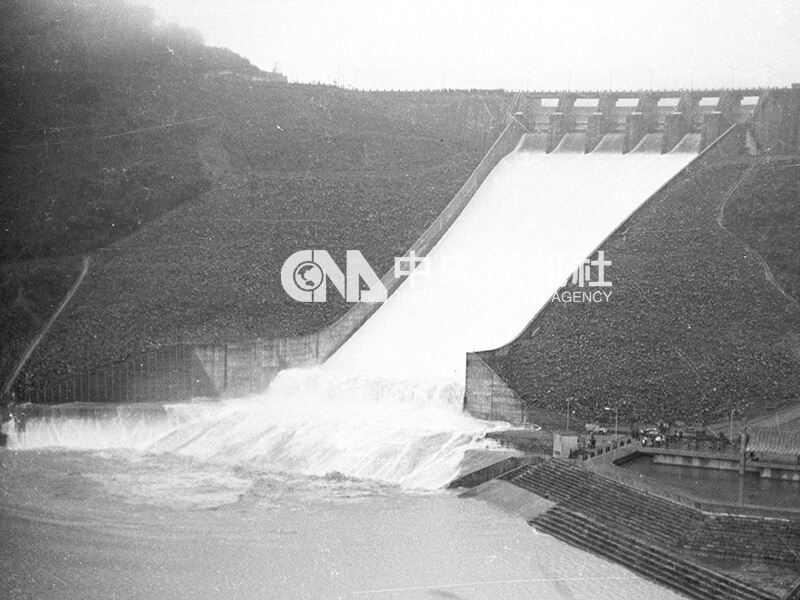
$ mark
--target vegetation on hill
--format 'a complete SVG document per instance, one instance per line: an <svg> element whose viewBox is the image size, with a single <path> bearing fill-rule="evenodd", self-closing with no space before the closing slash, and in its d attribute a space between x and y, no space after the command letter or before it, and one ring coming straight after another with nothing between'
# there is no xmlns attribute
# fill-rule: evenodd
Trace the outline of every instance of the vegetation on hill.
<svg viewBox="0 0 800 600"><path fill-rule="evenodd" d="M186 71L167 47L184 57L203 47L197 35L174 27L156 27L153 13L143 8L130 8L116 0L98 3L36 0L10 0L0 10L0 159L3 168L0 180L0 347L0 374L5 374L69 288L77 260L68 257L112 243L208 187L209 181L192 143L191 130L163 126L176 116L176 100L187 88ZM227 62L246 68L242 58L229 56ZM208 56L208 64L219 63L222 55Z"/></svg>
<svg viewBox="0 0 800 600"><path fill-rule="evenodd" d="M178 123L199 117L184 100L194 94L204 74L224 67L245 73L260 71L233 53L205 47L198 33L172 26L158 26L153 12L143 7L129 7L119 0L68 2L64 0L14 0L5 5L0 26L0 124L3 177L0 183L4 229L0 244L0 263L87 252L122 238L148 221L206 190L210 183L196 151L194 131Z"/></svg>
<svg viewBox="0 0 800 600"><path fill-rule="evenodd" d="M5 177L2 182L4 229L0 262L0 297L14 308L3 312L3 356L0 373L5 373L71 282L63 264L77 265L76 254L93 252L96 260L81 290L26 369L23 382L109 364L141 349L182 341L213 343L303 332L323 326L347 309L341 301L307 307L289 300L278 283L281 263L292 251L322 247L341 257L346 249L361 249L379 273L389 268L393 256L405 250L447 203L496 136L512 97L501 92L369 93L314 85L275 85L251 80L259 70L231 52L204 47L197 33L159 25L150 12L114 1L35 0L14 3L3 25L4 103L1 150Z"/></svg>
<svg viewBox="0 0 800 600"><path fill-rule="evenodd" d="M528 404L563 412L568 398L581 419L614 422L614 408L618 408L620 423L674 421L705 423L727 419L733 409L736 419L768 410L797 399L800 382L800 309L766 280L760 259L734 236L718 226L717 217L726 194L749 166L744 162L710 168L672 186L645 205L602 246L613 265L613 295L608 303L592 304L550 303L522 336L501 351L480 354Z"/></svg>

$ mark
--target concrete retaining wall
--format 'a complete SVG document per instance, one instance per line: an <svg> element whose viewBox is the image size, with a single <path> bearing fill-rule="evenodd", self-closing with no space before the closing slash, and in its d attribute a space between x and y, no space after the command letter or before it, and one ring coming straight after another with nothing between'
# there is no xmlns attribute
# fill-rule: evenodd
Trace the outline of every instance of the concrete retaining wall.
<svg viewBox="0 0 800 600"><path fill-rule="evenodd" d="M205 346L194 348L187 345L174 345L134 355L121 362L93 372L75 374L39 388L23 390L17 397L17 403L27 402L48 404L59 403L90 402L134 403L149 402L179 402L198 397L217 397L217 381L225 382L226 375L225 347Z"/></svg>
<svg viewBox="0 0 800 600"><path fill-rule="evenodd" d="M523 404L521 400L501 378L476 354L470 352L467 356L466 383L464 405L464 410L479 419L507 421L516 424L522 423L525 416Z"/></svg>
<svg viewBox="0 0 800 600"><path fill-rule="evenodd" d="M668 453L653 453L653 463L678 466L682 466L720 470L738 471L740 462L737 456L726 457L722 456L707 456L687 455ZM647 455L647 452L642 453Z"/></svg>
<svg viewBox="0 0 800 600"><path fill-rule="evenodd" d="M498 374L487 365L477 353L468 353L466 358L467 362L464 404L464 410L479 419L506 421L515 425L535 424L549 430L564 428L567 415L531 406L526 406L522 400Z"/></svg>
<svg viewBox="0 0 800 600"><path fill-rule="evenodd" d="M481 469L471 472L452 481L447 488L472 488L488 481L519 467L523 461L523 457L510 457Z"/></svg>
<svg viewBox="0 0 800 600"><path fill-rule="evenodd" d="M647 454L652 455L654 464L662 464L719 470L739 471L741 462L740 457L735 455L723 455L711 453L694 453L690 451L652 448L644 448L639 450L640 454ZM800 481L800 464L791 464L783 462L769 462L762 460L748 460L745 465L745 472L754 473L765 479L772 479Z"/></svg>
<svg viewBox="0 0 800 600"><path fill-rule="evenodd" d="M773 154L788 154L800 152L800 88L768 90L761 95L752 119L754 135L761 151Z"/></svg>

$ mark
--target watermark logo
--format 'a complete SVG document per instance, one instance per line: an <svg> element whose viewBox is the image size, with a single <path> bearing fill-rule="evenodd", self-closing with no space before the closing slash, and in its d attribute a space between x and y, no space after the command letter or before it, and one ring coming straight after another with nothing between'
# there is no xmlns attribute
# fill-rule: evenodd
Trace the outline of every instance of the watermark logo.
<svg viewBox="0 0 800 600"><path fill-rule="evenodd" d="M360 252L355 250L347 250L345 272L342 271L326 250L302 250L293 254L284 262L281 273L281 282L286 293L296 301L320 303L327 301L327 282L331 283L347 302L384 302L387 298L387 289Z"/></svg>
<svg viewBox="0 0 800 600"><path fill-rule="evenodd" d="M281 281L284 289L289 296L298 301L319 303L327 301L327 281L331 284L347 302L385 302L388 295L387 288L360 252L356 250L348 250L346 254L346 265L344 273L326 250L303 250L293 254L284 262L281 273ZM408 256L394 257L394 278L411 275L425 261L412 250Z"/></svg>
<svg viewBox="0 0 800 600"><path fill-rule="evenodd" d="M408 277L406 283L397 295L401 298L411 293L418 283L434 278L438 287L459 289L462 282L472 281L495 291L518 290L520 283L534 278L546 281L556 281L576 263L571 260L565 262L564 257L543 254L531 255L513 251L497 251L482 253L449 254L440 257L434 266L428 257L419 257L413 250L406 255L394 258L394 270L387 276L397 279ZM367 302L376 303L385 302L388 297L387 283L380 279L359 250L346 251L346 264L343 272L326 250L303 250L294 253L284 262L281 272L281 282L286 293L295 300L308 303L322 303L327 301L328 290L332 286L349 303ZM573 303L610 301L612 283L608 277L608 269L612 264L603 251L598 251L596 259L585 258L551 298L552 302Z"/></svg>
<svg viewBox="0 0 800 600"><path fill-rule="evenodd" d="M610 288L612 283L607 277L606 269L612 265L612 261L606 260L604 251L598 251L596 260L585 258L568 280L563 283L558 291L551 297L551 302L573 303L608 302L613 292L609 289L594 290L588 289L574 290L570 291L563 289L571 283L581 288ZM597 278L593 280L593 266L596 270Z"/></svg>
<svg viewBox="0 0 800 600"><path fill-rule="evenodd" d="M304 261L294 268L293 275L293 282L297 289L312 292L320 287L325 281L325 275L320 265L312 261Z"/></svg>

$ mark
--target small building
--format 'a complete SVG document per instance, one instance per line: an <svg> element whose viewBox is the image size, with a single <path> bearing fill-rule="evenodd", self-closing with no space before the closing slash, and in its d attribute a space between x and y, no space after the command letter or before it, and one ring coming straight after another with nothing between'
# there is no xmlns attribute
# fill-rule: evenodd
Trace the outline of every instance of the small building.
<svg viewBox="0 0 800 600"><path fill-rule="evenodd" d="M782 431L777 428L751 427L747 429L746 446L746 453L752 457L757 457L761 460L779 463L800 464L800 431Z"/></svg>
<svg viewBox="0 0 800 600"><path fill-rule="evenodd" d="M579 438L578 434L571 432L553 432L553 458L569 458L571 454L579 449Z"/></svg>

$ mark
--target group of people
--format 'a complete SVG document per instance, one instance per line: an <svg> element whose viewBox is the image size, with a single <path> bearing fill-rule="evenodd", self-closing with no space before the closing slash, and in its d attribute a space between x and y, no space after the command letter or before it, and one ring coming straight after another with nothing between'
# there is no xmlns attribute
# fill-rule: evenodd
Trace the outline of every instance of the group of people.
<svg viewBox="0 0 800 600"><path fill-rule="evenodd" d="M652 429L644 430L635 427L631 429L631 438L634 440L639 440L643 447L660 447L668 445L668 434L669 426L664 423L660 423L657 428L653 427ZM584 437L580 445L587 450L595 450L597 445L597 439L596 434L593 430L588 437ZM679 429L673 436L679 440L683 438L683 430Z"/></svg>

